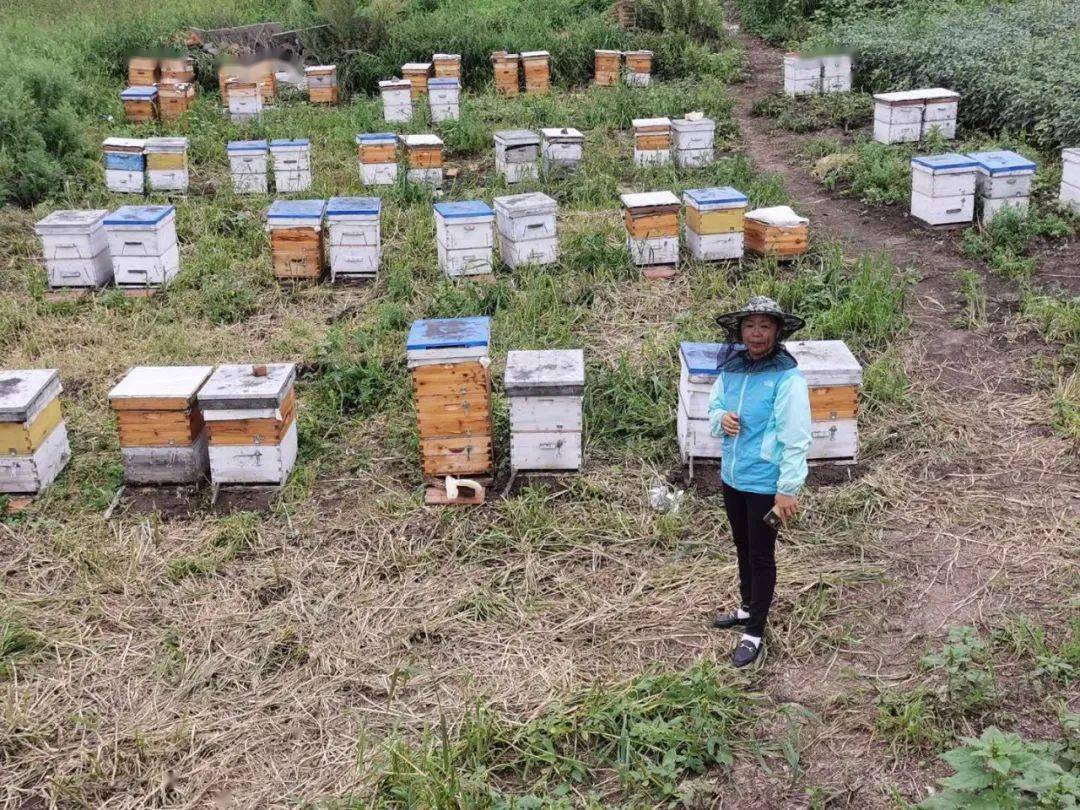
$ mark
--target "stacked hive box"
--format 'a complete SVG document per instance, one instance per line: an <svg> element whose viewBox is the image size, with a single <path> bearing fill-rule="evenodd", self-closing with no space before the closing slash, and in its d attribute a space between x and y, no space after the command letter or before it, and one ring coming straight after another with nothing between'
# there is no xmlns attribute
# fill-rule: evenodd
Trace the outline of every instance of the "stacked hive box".
<svg viewBox="0 0 1080 810"><path fill-rule="evenodd" d="M432 58L434 69L434 76L437 78L452 78L460 80L461 64L461 54L451 54L435 53Z"/></svg>
<svg viewBox="0 0 1080 810"><path fill-rule="evenodd" d="M162 84L188 84L193 85L195 81L194 59L190 57L165 57L160 60L160 79Z"/></svg>
<svg viewBox="0 0 1080 810"><path fill-rule="evenodd" d="M912 176L911 215L931 225L942 225L969 222L973 220L978 170L978 164L970 158L956 153L912 158L911 162Z"/></svg>
<svg viewBox="0 0 1080 810"><path fill-rule="evenodd" d="M1080 148L1067 148L1062 151L1062 177L1059 194L1059 198L1062 203L1076 211L1080 211Z"/></svg>
<svg viewBox="0 0 1080 810"><path fill-rule="evenodd" d="M697 168L705 166L713 162L714 152L715 122L699 113L693 113L682 119L671 120L671 126L675 164L680 167L689 168Z"/></svg>
<svg viewBox="0 0 1080 810"><path fill-rule="evenodd" d="M528 178L538 178L538 164L540 140L536 133L526 130L505 130L494 132L496 167L497 171L503 175L508 184L514 184Z"/></svg>
<svg viewBox="0 0 1080 810"><path fill-rule="evenodd" d="M279 192L290 193L309 190L312 180L310 153L310 141L306 139L275 139L270 142L269 150L273 159L273 169L275 181L275 189Z"/></svg>
<svg viewBox="0 0 1080 810"><path fill-rule="evenodd" d="M941 88L927 89L874 94L875 106L874 140L884 143L916 142L935 130L948 139L954 138L960 94Z"/></svg>
<svg viewBox="0 0 1080 810"><path fill-rule="evenodd" d="M495 86L497 91L503 95L512 96L518 95L520 86L519 69L519 55L515 53L508 53L504 51L492 52L491 59L493 65Z"/></svg>
<svg viewBox="0 0 1080 810"><path fill-rule="evenodd" d="M981 217L983 222L989 221L1001 210L1009 208L1023 215L1027 212L1032 182L1036 169L1036 164L1013 151L996 151L971 153L966 156L978 163L976 190L980 199Z"/></svg>
<svg viewBox="0 0 1080 810"><path fill-rule="evenodd" d="M181 366L177 367L135 367L109 392L109 401L116 415L125 479L130 484L195 484L205 478L209 468L207 430L195 397L213 370L213 366Z"/></svg>
<svg viewBox="0 0 1080 810"><path fill-rule="evenodd" d="M652 67L653 52L648 50L624 51L626 70L625 77L626 83L633 86L646 86L650 84Z"/></svg>
<svg viewBox="0 0 1080 810"><path fill-rule="evenodd" d="M395 79L379 81L380 94L383 106L383 117L388 122L405 122L410 121L412 117L411 91L412 86L410 82L405 80Z"/></svg>
<svg viewBox="0 0 1080 810"><path fill-rule="evenodd" d="M158 95L157 87L150 86L137 86L124 89L121 93L121 99L124 107L126 120L132 123L143 123L157 119Z"/></svg>
<svg viewBox="0 0 1080 810"><path fill-rule="evenodd" d="M146 139L144 149L146 157L146 177L148 191L170 191L187 192L189 183L187 160L188 139L183 137L157 137Z"/></svg>
<svg viewBox="0 0 1080 810"><path fill-rule="evenodd" d="M520 53L524 76L525 94L547 94L550 89L550 55L548 51L530 51Z"/></svg>
<svg viewBox="0 0 1080 810"><path fill-rule="evenodd" d="M264 106L272 104L276 100L278 89L277 85L276 64L273 59L267 59L256 63L251 68L252 77L257 84Z"/></svg>
<svg viewBox="0 0 1080 810"><path fill-rule="evenodd" d="M331 104L337 104L339 100L339 91L336 73L336 65L307 66L304 71L308 90L309 99L310 103Z"/></svg>
<svg viewBox="0 0 1080 810"><path fill-rule="evenodd" d="M669 163L671 159L671 120L665 116L660 118L633 119L632 123L634 132L634 161L637 166L660 165Z"/></svg>
<svg viewBox="0 0 1080 810"><path fill-rule="evenodd" d="M596 49L594 53L594 77L596 86L615 86L618 82L620 66L620 52L616 50L606 50Z"/></svg>
<svg viewBox="0 0 1080 810"><path fill-rule="evenodd" d="M144 153L145 141L140 139L110 137L103 141L106 186L111 191L122 193L143 193L145 185L145 157Z"/></svg>
<svg viewBox="0 0 1080 810"><path fill-rule="evenodd" d="M768 256L784 259L803 254L807 251L809 244L809 220L796 214L789 206L776 206L747 212L744 217L744 248L757 256Z"/></svg>
<svg viewBox="0 0 1080 810"><path fill-rule="evenodd" d="M708 408L712 389L721 367L737 348L729 344L680 342L680 376L677 411L677 436L681 460L685 464L690 464L697 460L719 460L722 455L722 437L714 437L711 432Z"/></svg>
<svg viewBox="0 0 1080 810"><path fill-rule="evenodd" d="M181 83L162 83L159 88L159 112L161 120L174 120L180 118L193 105L195 96L195 88L193 84Z"/></svg>
<svg viewBox="0 0 1080 810"><path fill-rule="evenodd" d="M104 210L72 210L53 212L37 223L34 229L41 239L49 286L53 289L78 288L100 288L108 284L114 276L108 241L103 222L108 212Z"/></svg>
<svg viewBox="0 0 1080 810"><path fill-rule="evenodd" d="M493 230L494 211L482 201L436 203L434 207L436 224L438 261L440 269L449 277L485 275L493 272L492 254L494 241Z"/></svg>
<svg viewBox="0 0 1080 810"><path fill-rule="evenodd" d="M406 345L407 364L411 371L418 422L423 473L427 477L491 475L493 469L491 399L489 365L490 319L485 317L417 321L411 326Z"/></svg>
<svg viewBox="0 0 1080 810"><path fill-rule="evenodd" d="M208 429L210 478L214 484L245 484L284 485L297 457L296 401L294 392L295 366L289 362L261 365L223 365L218 367L199 390L197 401Z"/></svg>
<svg viewBox="0 0 1080 810"><path fill-rule="evenodd" d="M632 262L642 268L646 277L664 277L672 275L677 267L679 252L679 227L678 222L679 200L671 191L625 194L620 197L627 234L627 244Z"/></svg>
<svg viewBox="0 0 1080 810"><path fill-rule="evenodd" d="M432 72L432 63L406 63L401 70L403 79L409 81L411 88L411 101L415 103L421 101L428 91L428 82Z"/></svg>
<svg viewBox="0 0 1080 810"><path fill-rule="evenodd" d="M920 135L925 139L932 131L936 131L946 139L955 139L960 94L940 87L923 91L923 110L922 123Z"/></svg>
<svg viewBox="0 0 1080 810"><path fill-rule="evenodd" d="M852 70L852 60L850 55L840 54L836 55L828 55L821 57L822 73L822 93L850 92L852 84L851 74Z"/></svg>
<svg viewBox="0 0 1080 810"><path fill-rule="evenodd" d="M504 384L510 408L511 454L511 469L515 471L576 470L580 468L582 455L582 408L584 384L584 359L582 350L516 351L508 351Z"/></svg>
<svg viewBox="0 0 1080 810"><path fill-rule="evenodd" d="M55 480L70 458L71 454L59 399L61 387L56 369L0 370L0 493L21 494L37 494Z"/></svg>
<svg viewBox="0 0 1080 810"><path fill-rule="evenodd" d="M279 281L319 280L323 275L323 222L326 200L275 200L267 212L267 229L270 235L274 275Z"/></svg>
<svg viewBox="0 0 1080 810"><path fill-rule="evenodd" d="M407 161L407 181L414 183L426 183L436 188L441 187L443 180L443 142L439 137L432 134L411 134L401 136Z"/></svg>
<svg viewBox="0 0 1080 810"><path fill-rule="evenodd" d="M335 282L376 278L380 262L381 250L380 216L381 200L375 197L334 197L327 204L325 217L329 234L331 280Z"/></svg>
<svg viewBox="0 0 1080 810"><path fill-rule="evenodd" d="M556 175L562 173L570 173L578 169L583 159L584 136L579 130L572 128L543 128L541 132L541 155L542 163L545 173Z"/></svg>
<svg viewBox="0 0 1080 810"><path fill-rule="evenodd" d="M356 135L361 181L366 185L391 185L397 180L398 168L396 149L397 137L392 133L371 133Z"/></svg>
<svg viewBox="0 0 1080 810"><path fill-rule="evenodd" d="M822 64L819 57L805 56L795 53L786 53L783 58L784 84L785 93L793 97L803 95L816 95L822 91Z"/></svg>
<svg viewBox="0 0 1080 810"><path fill-rule="evenodd" d="M258 83L253 81L242 81L238 79L229 79L226 85L226 101L231 120L236 123L259 119L262 113L264 104Z"/></svg>
<svg viewBox="0 0 1080 810"><path fill-rule="evenodd" d="M128 65L128 86L155 86L160 80L160 64L158 58L154 57L139 56L130 58Z"/></svg>
<svg viewBox="0 0 1080 810"><path fill-rule="evenodd" d="M239 194L250 193L268 193L268 174L269 152L267 140L251 140L249 141L229 141L227 149L234 191Z"/></svg>
<svg viewBox="0 0 1080 810"><path fill-rule="evenodd" d="M683 201L686 206L686 241L689 252L695 259L708 261L742 259L744 247L744 217L747 204L747 196L729 186L720 188L692 189L684 192Z"/></svg>
<svg viewBox="0 0 1080 810"><path fill-rule="evenodd" d="M494 199L500 256L504 264L512 268L527 264L545 265L555 263L558 258L558 245L556 223L556 200L542 193L537 192L499 197Z"/></svg>
<svg viewBox="0 0 1080 810"><path fill-rule="evenodd" d="M449 120L457 120L460 116L459 100L460 96L460 87L459 80L455 78L431 78L428 83L428 91L431 119L434 123Z"/></svg>
<svg viewBox="0 0 1080 810"><path fill-rule="evenodd" d="M229 109L229 86L231 81L239 81L240 77L236 66L227 64L219 66L217 76L222 106Z"/></svg>
<svg viewBox="0 0 1080 810"><path fill-rule="evenodd" d="M175 223L175 207L171 205L150 205L146 206L123 206L106 216L104 221L115 282L118 287L134 289L164 288L180 271L180 258Z"/></svg>

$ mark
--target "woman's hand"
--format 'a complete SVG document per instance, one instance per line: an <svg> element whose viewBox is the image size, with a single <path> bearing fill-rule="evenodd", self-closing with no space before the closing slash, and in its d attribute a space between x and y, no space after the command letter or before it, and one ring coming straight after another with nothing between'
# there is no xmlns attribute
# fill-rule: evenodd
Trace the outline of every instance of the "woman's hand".
<svg viewBox="0 0 1080 810"><path fill-rule="evenodd" d="M740 427L739 416L733 412L725 412L721 420L721 426L725 434L729 436L736 436L739 432Z"/></svg>
<svg viewBox="0 0 1080 810"><path fill-rule="evenodd" d="M796 497L777 493L774 498L774 510L782 522L786 523L794 517L798 509L798 501Z"/></svg>

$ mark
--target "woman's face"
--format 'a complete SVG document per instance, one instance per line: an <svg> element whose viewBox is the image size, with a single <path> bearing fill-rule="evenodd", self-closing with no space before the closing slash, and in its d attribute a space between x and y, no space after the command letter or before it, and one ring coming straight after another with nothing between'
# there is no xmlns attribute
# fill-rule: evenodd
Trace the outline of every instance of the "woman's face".
<svg viewBox="0 0 1080 810"><path fill-rule="evenodd" d="M755 359L767 355L776 344L779 331L779 327L776 320L772 316L755 314L743 318L740 325L741 341L746 345L750 356Z"/></svg>

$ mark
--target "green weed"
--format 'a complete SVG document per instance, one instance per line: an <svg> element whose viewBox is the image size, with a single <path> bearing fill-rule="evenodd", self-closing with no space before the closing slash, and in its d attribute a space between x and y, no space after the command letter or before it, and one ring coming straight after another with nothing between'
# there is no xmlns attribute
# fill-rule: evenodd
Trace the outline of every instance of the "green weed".
<svg viewBox="0 0 1080 810"><path fill-rule="evenodd" d="M872 120L873 105L871 96L859 93L831 93L797 98L780 93L765 98L755 104L752 111L754 115L775 119L778 128L797 133L811 132L829 128L838 128L846 132L863 126Z"/></svg>
<svg viewBox="0 0 1080 810"><path fill-rule="evenodd" d="M943 678L942 693L944 704L964 716L985 711L996 699L993 676L990 670L986 645L971 627L949 627L947 642L937 651L926 655L919 661L923 668Z"/></svg>
<svg viewBox="0 0 1080 810"><path fill-rule="evenodd" d="M0 682L13 676L20 660L28 657L43 646L43 641L40 635L30 629L14 614L7 612L0 619Z"/></svg>
<svg viewBox="0 0 1080 810"><path fill-rule="evenodd" d="M170 581L179 582L187 578L198 577L216 573L241 553L254 547L259 537L259 516L252 512L237 512L220 519L218 531L214 536L197 554L179 556L170 560L166 567L166 576Z"/></svg>
<svg viewBox="0 0 1080 810"><path fill-rule="evenodd" d="M970 270L962 270L957 272L959 284L959 294L962 299L964 307L962 313L954 320L954 327L972 330L980 330L985 328L987 324L987 300L985 288L981 278L977 272Z"/></svg>

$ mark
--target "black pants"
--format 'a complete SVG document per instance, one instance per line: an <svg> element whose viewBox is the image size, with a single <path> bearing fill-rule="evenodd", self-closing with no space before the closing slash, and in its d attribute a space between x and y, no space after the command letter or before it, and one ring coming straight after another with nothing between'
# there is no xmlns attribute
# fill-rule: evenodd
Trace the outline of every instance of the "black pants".
<svg viewBox="0 0 1080 810"><path fill-rule="evenodd" d="M775 548L777 531L764 523L763 517L774 506L774 496L740 491L724 483L723 490L725 509L730 523L737 552L742 608L751 614L744 633L762 638L775 589L776 578Z"/></svg>

